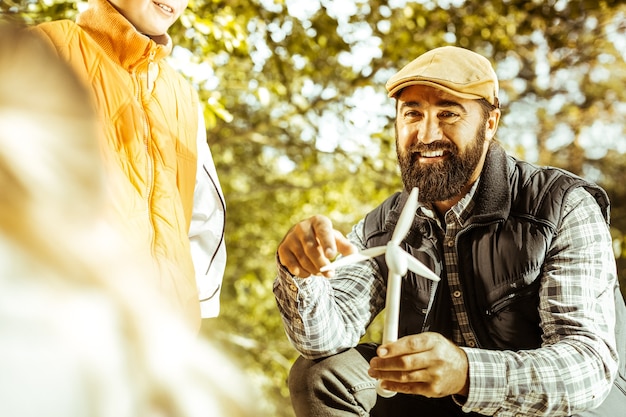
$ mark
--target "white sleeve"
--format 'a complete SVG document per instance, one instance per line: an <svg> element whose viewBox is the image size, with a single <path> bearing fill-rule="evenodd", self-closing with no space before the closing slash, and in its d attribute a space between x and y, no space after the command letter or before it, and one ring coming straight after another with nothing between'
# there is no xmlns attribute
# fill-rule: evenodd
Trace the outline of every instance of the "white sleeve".
<svg viewBox="0 0 626 417"><path fill-rule="evenodd" d="M192 217L189 233L192 257L195 269L196 279L199 295L202 318L216 317L219 313L221 287L226 261L226 249L224 240L225 222L225 202L206 137L206 130L202 111L200 108L197 144L197 170Z"/></svg>

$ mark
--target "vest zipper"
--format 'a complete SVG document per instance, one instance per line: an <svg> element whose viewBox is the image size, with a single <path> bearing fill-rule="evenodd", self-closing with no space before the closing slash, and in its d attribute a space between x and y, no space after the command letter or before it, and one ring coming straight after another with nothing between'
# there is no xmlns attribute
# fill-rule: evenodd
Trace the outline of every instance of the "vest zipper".
<svg viewBox="0 0 626 417"><path fill-rule="evenodd" d="M429 280L430 289L429 290L429 300L426 309L421 310L424 314L424 319L422 325L422 332L427 332L430 328L429 322L430 316L436 295L439 284L438 282L431 281ZM431 238L427 239L431 242L431 246L437 250L436 240ZM446 262L443 262L444 267ZM446 270L443 267L442 270Z"/></svg>
<svg viewBox="0 0 626 417"><path fill-rule="evenodd" d="M142 122L144 130L144 143L148 165L147 169L146 196L147 212L150 228L150 238L152 251L154 250L155 240L155 230L151 208L154 182L154 164L152 156L151 157L149 138L149 129L145 110L142 114Z"/></svg>
<svg viewBox="0 0 626 417"><path fill-rule="evenodd" d="M148 219L150 238L150 246L153 253L155 248L155 230L151 208L151 201L153 192L154 180L154 164L150 149L150 135L147 117L143 101L143 86L141 82L141 78L135 68L133 71L133 77L137 85L137 101L141 109L144 148L146 153L147 166L146 179L146 206ZM152 50L148 58L147 65L145 69L146 73L146 90L148 90L149 84L149 67L155 55L155 51Z"/></svg>
<svg viewBox="0 0 626 417"><path fill-rule="evenodd" d="M536 288L532 287L519 292L513 293L508 295L504 298L493 303L485 312L487 316L493 316L503 310L514 302L520 299L531 295L536 292Z"/></svg>

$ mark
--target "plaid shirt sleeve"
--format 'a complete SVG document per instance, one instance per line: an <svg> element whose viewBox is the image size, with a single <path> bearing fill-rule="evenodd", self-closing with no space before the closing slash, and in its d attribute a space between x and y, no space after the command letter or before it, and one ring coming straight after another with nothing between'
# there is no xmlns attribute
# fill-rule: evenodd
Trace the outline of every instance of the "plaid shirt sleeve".
<svg viewBox="0 0 626 417"><path fill-rule="evenodd" d="M308 278L293 277L278 261L278 275L274 283L274 293L287 335L293 345L305 358L315 359L331 355L356 346L370 323L383 308L386 288L375 261L366 261L340 268L336 272L334 278L330 279L320 276L312 276ZM362 236L363 222L361 220L347 237L360 249L364 249Z"/></svg>
<svg viewBox="0 0 626 417"><path fill-rule="evenodd" d="M615 324L615 309L613 293L616 282L616 269L609 230L594 199L584 189L575 189L567 198L562 222L553 241L543 270L539 310L543 332L542 347L534 350L522 351L493 351L465 348L470 364L470 392L463 408L466 412L475 411L483 414L499 416L569 416L601 404L609 393L617 368L617 355L614 336Z"/></svg>

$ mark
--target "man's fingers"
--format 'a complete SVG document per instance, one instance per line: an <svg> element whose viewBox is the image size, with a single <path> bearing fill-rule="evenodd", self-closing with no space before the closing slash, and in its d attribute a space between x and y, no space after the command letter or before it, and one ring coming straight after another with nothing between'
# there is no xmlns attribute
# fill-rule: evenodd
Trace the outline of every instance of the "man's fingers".
<svg viewBox="0 0 626 417"><path fill-rule="evenodd" d="M424 369L433 365L433 361L438 360L433 355L433 349L437 340L444 337L436 333L429 333L427 332L418 334L406 336L394 342L381 345L377 350L378 356L373 358L370 362L371 369L375 371L410 371Z"/></svg>
<svg viewBox="0 0 626 417"><path fill-rule="evenodd" d="M383 381L383 388L395 391L425 395L431 397L436 397L453 394L467 395L469 388L469 367L467 356L464 351L440 334L429 332L407 336L395 342L381 345L377 352L379 356L371 359L370 364L369 375ZM401 388L398 384L404 384Z"/></svg>
<svg viewBox="0 0 626 417"><path fill-rule="evenodd" d="M280 263L286 267L289 272L293 275L301 278L305 278L310 276L316 273L315 266L304 256L298 256L291 251L283 249L279 255L279 259Z"/></svg>
<svg viewBox="0 0 626 417"><path fill-rule="evenodd" d="M437 333L432 333L427 332L418 334L406 336L394 342L382 345L376 350L379 357L384 358L400 356L415 353L425 352L433 348L438 339L443 336Z"/></svg>
<svg viewBox="0 0 626 417"><path fill-rule="evenodd" d="M422 352L420 353L406 354L398 356L389 356L384 358L376 357L372 358L370 362L370 366L373 371L378 371L384 374L391 373L398 371L404 372L425 369L432 365L431 358L428 352Z"/></svg>
<svg viewBox="0 0 626 417"><path fill-rule="evenodd" d="M310 234L310 228L305 222L301 222L293 227L287 234L279 246L277 251L279 262L288 269L291 274L303 278L307 277L316 272L315 266L308 257L305 252L302 241L310 238L306 237Z"/></svg>
<svg viewBox="0 0 626 417"><path fill-rule="evenodd" d="M347 239L340 231L334 230L334 235L337 251L344 256L358 252L358 248Z"/></svg>
<svg viewBox="0 0 626 417"><path fill-rule="evenodd" d="M438 387L429 382L419 382L415 381L411 382L402 382L390 380L381 380L381 387L386 390L402 393L415 395L419 395L431 398L439 398L451 395L448 392L438 389Z"/></svg>
<svg viewBox="0 0 626 417"><path fill-rule="evenodd" d="M422 370L410 371L389 371L381 372L375 377L381 381L394 382L401 384L420 383L426 382L430 382L432 378L426 369L420 369Z"/></svg>
<svg viewBox="0 0 626 417"><path fill-rule="evenodd" d="M316 243L319 245L320 253L325 259L324 263L319 264L320 269L324 265L328 263L328 260L334 258L337 252L337 248L335 240L335 230L333 229L332 222L327 217L318 215L312 217L310 220L313 233L316 239Z"/></svg>
<svg viewBox="0 0 626 417"><path fill-rule="evenodd" d="M287 234L279 246L278 251L278 256L280 263L286 267L291 274L301 277L306 277L319 273L320 268L330 263L329 258L333 258L336 254L337 250L336 240L335 236L336 232L333 228L332 223L329 219L323 216L314 216L295 225ZM333 275L332 271L328 271L324 275L328 277ZM342 248L346 246L345 242L341 242Z"/></svg>

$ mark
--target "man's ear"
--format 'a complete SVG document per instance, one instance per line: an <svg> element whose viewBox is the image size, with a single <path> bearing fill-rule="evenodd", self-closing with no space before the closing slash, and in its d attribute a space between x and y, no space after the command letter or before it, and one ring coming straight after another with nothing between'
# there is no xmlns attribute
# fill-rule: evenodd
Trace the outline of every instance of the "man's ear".
<svg viewBox="0 0 626 417"><path fill-rule="evenodd" d="M488 118L486 122L486 128L485 135L487 140L490 141L494 138L498 127L501 114L499 107L495 109L491 110Z"/></svg>

